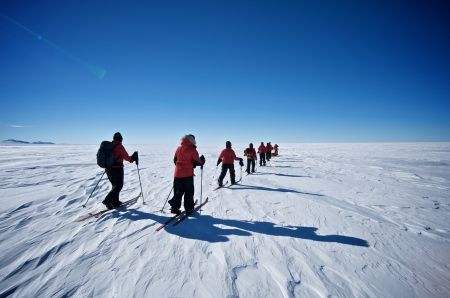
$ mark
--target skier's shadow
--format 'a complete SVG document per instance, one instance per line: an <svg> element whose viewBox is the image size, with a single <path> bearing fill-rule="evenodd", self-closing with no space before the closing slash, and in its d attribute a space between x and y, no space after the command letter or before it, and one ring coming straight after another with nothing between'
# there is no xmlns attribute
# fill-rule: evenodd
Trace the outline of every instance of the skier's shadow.
<svg viewBox="0 0 450 298"><path fill-rule="evenodd" d="M252 174L253 175L273 175L283 177L301 178L312 178L311 176L305 175L301 175L285 174L281 173L265 172L257 172Z"/></svg>
<svg viewBox="0 0 450 298"><path fill-rule="evenodd" d="M212 242L224 242L229 241L229 235L244 236L250 236L254 233L278 237L287 237L303 239L322 242L329 242L357 246L368 247L369 245L367 241L363 239L349 236L339 235L319 235L315 232L319 229L315 227L287 226L278 226L271 222L261 221L253 221L215 218L209 215L202 215L196 214L196 216L186 219L182 224L175 226L169 225L165 227L166 232L184 238ZM135 209L128 209L127 212L122 213L118 216L131 220L152 220L161 224L168 220L169 217L140 211ZM142 236L148 236L148 233Z"/></svg>
<svg viewBox="0 0 450 298"><path fill-rule="evenodd" d="M232 188L234 190L255 190L270 191L274 192L293 193L302 194L316 196L323 196L325 195L315 193L303 192L291 189L281 188L272 188L261 186L256 186L244 184L236 184L238 185L233 185Z"/></svg>

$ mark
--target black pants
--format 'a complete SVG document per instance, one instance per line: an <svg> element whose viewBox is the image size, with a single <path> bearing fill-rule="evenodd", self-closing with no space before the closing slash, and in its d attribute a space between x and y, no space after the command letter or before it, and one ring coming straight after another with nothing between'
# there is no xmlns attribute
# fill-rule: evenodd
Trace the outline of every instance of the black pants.
<svg viewBox="0 0 450 298"><path fill-rule="evenodd" d="M255 160L250 158L248 159L247 160L247 167L246 171L249 175L250 171L253 173L255 172Z"/></svg>
<svg viewBox="0 0 450 298"><path fill-rule="evenodd" d="M108 178L112 185L112 189L111 190L105 198L106 199L102 202L108 203L112 203L113 204L119 201L119 195L124 183L124 171L123 167L115 167L113 168L107 169L106 172Z"/></svg>
<svg viewBox="0 0 450 298"><path fill-rule="evenodd" d="M229 169L230 173L231 184L235 184L235 173L234 164L222 164L222 170L218 180L219 185L223 185L223 179L224 179Z"/></svg>
<svg viewBox="0 0 450 298"><path fill-rule="evenodd" d="M270 161L271 157L271 152L267 152L266 155L266 160L269 161Z"/></svg>
<svg viewBox="0 0 450 298"><path fill-rule="evenodd" d="M194 177L186 177L184 178L174 178L174 195L172 199L168 201L171 206L171 210L180 210L182 198L184 194L184 206L185 210L189 211L194 209Z"/></svg>
<svg viewBox="0 0 450 298"><path fill-rule="evenodd" d="M261 153L259 154L260 158L260 163L259 161L260 166L265 166L266 164L265 153Z"/></svg>

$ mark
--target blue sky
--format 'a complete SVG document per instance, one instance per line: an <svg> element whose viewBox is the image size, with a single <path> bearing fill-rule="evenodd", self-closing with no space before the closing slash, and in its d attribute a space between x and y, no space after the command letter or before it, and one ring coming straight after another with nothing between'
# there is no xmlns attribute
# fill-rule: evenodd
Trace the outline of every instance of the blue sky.
<svg viewBox="0 0 450 298"><path fill-rule="evenodd" d="M152 3L145 1L31 1L11 0L1 2L0 10L0 139L13 138L32 140L50 140L62 143L96 143L120 130L128 143L176 142L183 133L193 133L203 142L219 142L229 139L236 142L271 140L275 142L418 141L450 141L450 6L447 1L164 1Z"/></svg>

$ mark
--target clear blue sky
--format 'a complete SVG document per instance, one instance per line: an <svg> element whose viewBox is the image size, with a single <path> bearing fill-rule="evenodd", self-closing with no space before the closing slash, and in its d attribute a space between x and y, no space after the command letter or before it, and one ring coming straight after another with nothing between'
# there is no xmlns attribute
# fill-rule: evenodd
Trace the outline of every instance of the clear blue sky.
<svg viewBox="0 0 450 298"><path fill-rule="evenodd" d="M429 141L450 140L450 7L449 1L164 1L152 3L144 1L38 1L3 0L0 6L0 137L75 143L96 143L118 131L122 132L127 143L177 142L180 135L190 132L203 142L214 142L229 139L236 142L271 140L275 142L336 141Z"/></svg>

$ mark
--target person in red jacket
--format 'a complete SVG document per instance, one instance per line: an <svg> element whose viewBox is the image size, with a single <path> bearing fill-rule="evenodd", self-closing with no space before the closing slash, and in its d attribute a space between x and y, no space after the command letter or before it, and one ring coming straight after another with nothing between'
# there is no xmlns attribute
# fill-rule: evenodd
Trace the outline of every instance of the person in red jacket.
<svg viewBox="0 0 450 298"><path fill-rule="evenodd" d="M273 156L278 156L278 148L279 148L278 144L275 144L274 147L274 151Z"/></svg>
<svg viewBox="0 0 450 298"><path fill-rule="evenodd" d="M248 148L245 149L244 154L247 158L247 168L246 170L247 174L250 174L250 169L253 174L255 171L255 166L257 158L257 155L252 143L250 143Z"/></svg>
<svg viewBox="0 0 450 298"><path fill-rule="evenodd" d="M175 167L173 187L174 187L174 195L172 199L168 201L171 207L171 212L175 214L180 214L181 201L184 195L184 207L187 214L191 214L194 209L194 169L197 165L203 167L205 160L203 155L199 157L196 147L195 137L190 134L184 136L181 140L181 144L177 149L174 155L174 159Z"/></svg>
<svg viewBox="0 0 450 298"><path fill-rule="evenodd" d="M221 162L222 164L222 170L220 175L218 179L218 182L219 186L223 186L223 180L228 170L230 171L230 174L231 184L236 184L235 177L234 161L239 159L239 163L242 168L243 164L243 159L241 158L236 157L234 150L231 147L232 145L230 141L226 141L226 147L220 154L217 163L217 167Z"/></svg>
<svg viewBox="0 0 450 298"><path fill-rule="evenodd" d="M112 186L112 188L105 198L102 203L109 209L117 208L123 204L119 199L120 192L123 186L124 180L124 170L123 159L131 163L137 161L138 157L137 152L134 152L132 156L129 156L126 150L122 144L123 139L122 135L118 132L116 132L113 137L113 149L114 163L112 167L106 169L106 173L109 180Z"/></svg>
<svg viewBox="0 0 450 298"><path fill-rule="evenodd" d="M263 141L260 145L258 148L258 153L260 157L260 163L259 161L260 166L265 166L266 164L266 158L265 160L266 152L266 148Z"/></svg>
<svg viewBox="0 0 450 298"><path fill-rule="evenodd" d="M266 149L266 160L269 161L270 161L272 153L273 146L272 148L271 142L267 142Z"/></svg>

